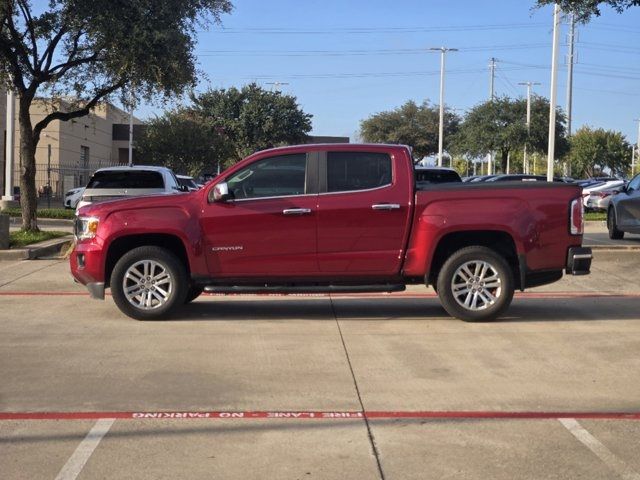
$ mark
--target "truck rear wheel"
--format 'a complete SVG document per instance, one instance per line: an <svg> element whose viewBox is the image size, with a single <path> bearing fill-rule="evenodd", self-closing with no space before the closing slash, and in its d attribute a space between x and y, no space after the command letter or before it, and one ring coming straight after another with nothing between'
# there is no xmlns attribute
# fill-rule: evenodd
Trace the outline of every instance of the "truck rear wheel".
<svg viewBox="0 0 640 480"><path fill-rule="evenodd" d="M470 246L457 251L446 260L438 276L437 285L437 291L444 309L451 315L468 322L488 321L496 318L509 306L513 298L514 288L513 274L505 259L494 251L486 247L478 246Z"/></svg>
<svg viewBox="0 0 640 480"><path fill-rule="evenodd" d="M185 268L175 255L166 249L154 246L144 246L133 249L121 257L116 264L112 273L110 285L114 301L120 310L130 317L140 320L151 320L160 319L168 316L175 307L184 304L187 293L188 282Z"/></svg>

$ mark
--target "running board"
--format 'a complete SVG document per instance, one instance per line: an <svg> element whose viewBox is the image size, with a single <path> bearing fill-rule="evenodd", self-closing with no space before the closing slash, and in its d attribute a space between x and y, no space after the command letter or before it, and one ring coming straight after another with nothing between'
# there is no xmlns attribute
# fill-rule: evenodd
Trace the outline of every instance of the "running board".
<svg viewBox="0 0 640 480"><path fill-rule="evenodd" d="M265 286L217 286L213 285L204 287L204 291L210 293L235 294L264 294L269 293L276 294L299 294L303 293L307 294L326 293L366 293L389 292L397 292L404 291L407 287L403 284L379 284L375 285L330 285L322 286L314 285L306 286L302 285L288 286L269 285Z"/></svg>

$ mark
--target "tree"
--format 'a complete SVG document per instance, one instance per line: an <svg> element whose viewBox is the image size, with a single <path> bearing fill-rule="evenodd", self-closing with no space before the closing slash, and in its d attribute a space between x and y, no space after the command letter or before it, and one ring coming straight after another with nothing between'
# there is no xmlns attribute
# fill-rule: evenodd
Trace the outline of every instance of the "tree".
<svg viewBox="0 0 640 480"><path fill-rule="evenodd" d="M218 21L221 14L232 11L230 0L50 0L47 7L39 14L28 0L0 0L0 77L17 95L22 170L20 177L23 230L36 230L35 152L43 130L54 120L65 121L86 115L97 103L124 88L142 98L149 99L155 94L169 96L180 93L195 83L194 28L212 19ZM29 112L32 101L49 96L49 114L33 125ZM75 98L68 109L62 110L58 98L63 96Z"/></svg>
<svg viewBox="0 0 640 480"><path fill-rule="evenodd" d="M192 95L193 106L192 110L215 129L224 133L232 152L231 162L236 161L256 151L282 145L299 143L305 140L312 127L311 122L312 115L304 113L298 105L295 97L265 90L253 82L240 89L234 88L227 89L209 90L199 95Z"/></svg>
<svg viewBox="0 0 640 480"><path fill-rule="evenodd" d="M593 129L585 126L576 131L570 139L571 148L570 153L570 158L572 165L572 172L578 176L593 176L602 173L604 169L609 169L612 174L625 174L630 166L630 145L622 133L603 129Z"/></svg>
<svg viewBox="0 0 640 480"><path fill-rule="evenodd" d="M229 147L223 132L216 131L213 127L194 112L184 109L173 111L167 112L163 115L147 122L144 132L136 142L136 149L140 159L143 163L160 165L169 167L178 173L186 173L195 177L203 173L216 171L218 165L224 166L225 160L230 157Z"/></svg>
<svg viewBox="0 0 640 480"><path fill-rule="evenodd" d="M361 122L361 137L368 142L398 144L404 144L412 147L414 159L419 160L438 152L439 116L439 108L432 106L425 100L420 106L410 100L397 109L378 113ZM451 136L456 133L461 119L454 113L445 108L444 123L444 136L443 141L445 150L449 148Z"/></svg>
<svg viewBox="0 0 640 480"><path fill-rule="evenodd" d="M548 145L548 134L549 102L542 97L534 96L531 103L531 121L528 133L526 123L526 99L520 99L514 100L506 96L484 102L476 106L469 111L461 125L460 130L453 140L454 144L453 150L457 153L461 153L474 157L484 156L492 152L499 152L501 171L506 172L507 162L511 153L523 149L526 142L529 153L536 152L546 153ZM556 153L559 158L567 151L567 142L565 136L565 116L559 108L556 115Z"/></svg>
<svg viewBox="0 0 640 480"><path fill-rule="evenodd" d="M603 4L611 7L619 13L633 6L640 6L640 0L536 0L536 6L540 7L551 4L559 4L562 10L566 12L574 12L578 21L587 22L593 16L600 16L600 5Z"/></svg>

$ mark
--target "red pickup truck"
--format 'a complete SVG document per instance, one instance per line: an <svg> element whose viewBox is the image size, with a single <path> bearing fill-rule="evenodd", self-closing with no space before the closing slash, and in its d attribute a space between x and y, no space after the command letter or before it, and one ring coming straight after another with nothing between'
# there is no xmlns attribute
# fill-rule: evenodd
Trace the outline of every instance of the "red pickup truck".
<svg viewBox="0 0 640 480"><path fill-rule="evenodd" d="M96 298L104 299L105 287L110 286L114 302L126 315L138 319L160 319L205 291L230 293L387 292L403 290L407 284L433 285L448 313L466 321L490 320L500 315L510 305L514 291L557 281L564 274L589 274L591 250L582 247L583 215L580 187L571 184L506 182L498 184L444 184L416 187L413 160L406 146L338 144L284 147L258 152L230 168L199 191L171 196L151 196L98 203L80 209L75 224L76 245L70 259L72 275Z"/></svg>

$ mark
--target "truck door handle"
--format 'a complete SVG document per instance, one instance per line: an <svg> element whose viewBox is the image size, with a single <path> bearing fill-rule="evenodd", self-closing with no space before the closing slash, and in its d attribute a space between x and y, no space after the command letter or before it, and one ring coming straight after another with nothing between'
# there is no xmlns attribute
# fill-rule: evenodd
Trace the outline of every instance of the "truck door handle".
<svg viewBox="0 0 640 480"><path fill-rule="evenodd" d="M396 210L400 209L400 205L398 204L393 204L386 203L382 204L376 204L372 205L372 209L375 210Z"/></svg>
<svg viewBox="0 0 640 480"><path fill-rule="evenodd" d="M292 209L285 209L282 211L283 215L304 215L309 214L311 213L311 209L307 208L294 208Z"/></svg>

